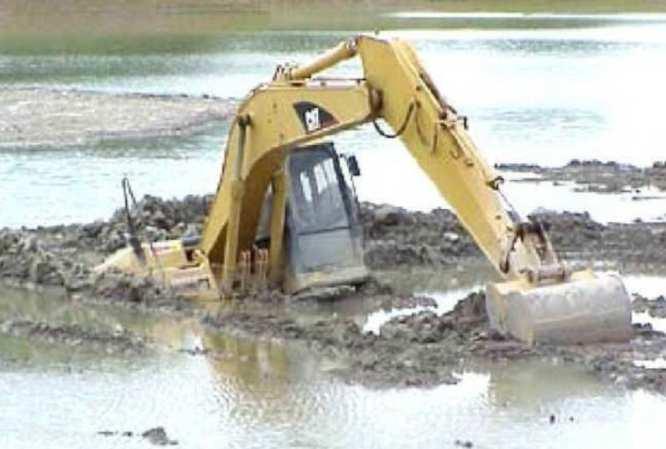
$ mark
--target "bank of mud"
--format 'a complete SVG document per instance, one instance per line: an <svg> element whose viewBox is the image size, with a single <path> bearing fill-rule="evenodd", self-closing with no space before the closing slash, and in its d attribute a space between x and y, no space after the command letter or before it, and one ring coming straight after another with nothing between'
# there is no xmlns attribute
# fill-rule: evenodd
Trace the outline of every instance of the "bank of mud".
<svg viewBox="0 0 666 449"><path fill-rule="evenodd" d="M111 253L124 246L126 226L123 211L119 210L108 221L30 229L4 229L0 231L0 278L13 285L60 288L76 300L112 302L125 307L141 307L152 311L195 317L213 331L244 334L255 338L297 341L316 349L318 354L338 361L337 375L351 382L372 386L428 386L457 382L459 373L481 361L506 361L534 358L560 363L574 363L607 380L629 387L643 387L665 393L665 371L645 368L635 361L666 359L666 335L645 325L635 325L632 341L621 345L595 345L564 347L539 346L532 348L495 334L487 327L483 294L477 292L463 299L452 311L440 316L431 310L392 319L382 326L378 335L365 332L357 320L331 315L313 320L299 320L297 312L318 299L363 301L367 311L433 306L432 300L394 293L392 287L375 282L359 290L348 288L329 291L322 297L315 294L299 300L274 292L261 293L240 303L213 311L197 307L158 283L117 273L94 274L93 267ZM437 268L476 266L482 259L481 254L452 213L442 209L428 213L412 212L390 206L363 203L361 216L366 240L366 262L373 269ZM586 263L609 261L619 266L628 262L666 267L666 257L660 249L666 241L666 225L652 223L598 224L585 214L542 212L538 217L549 228L556 248L567 257ZM211 196L190 196L180 200L163 200L149 196L140 201L136 214L140 235L151 240L163 240L199 233ZM637 300L636 311L642 311L661 301Z"/></svg>
<svg viewBox="0 0 666 449"><path fill-rule="evenodd" d="M642 167L611 161L605 162L597 160L573 160L563 166L557 167L546 167L534 164L497 164L496 168L501 171L512 172L519 174L511 182L552 182L556 184L566 182L573 182L576 186L574 190L578 192L613 193L634 193L634 200L643 200L650 199L650 196L642 195L642 190L650 187L662 191L666 190L666 160L657 162L647 167Z"/></svg>
<svg viewBox="0 0 666 449"><path fill-rule="evenodd" d="M27 319L7 319L0 322L0 335L22 338L50 344L57 344L74 349L79 349L99 354L127 356L144 355L149 351L149 343L146 338L124 329L117 329L113 331L106 331L89 329L78 324L55 324L42 321L35 321Z"/></svg>
<svg viewBox="0 0 666 449"><path fill-rule="evenodd" d="M119 209L107 221L46 227L0 230L0 277L10 281L62 287L71 292L91 291L104 297L117 297L137 303L161 303L164 293L161 288L136 279L118 274L94 276L91 269L110 254L126 245L127 224L124 210ZM360 214L365 234L365 260L370 269L381 270L394 268L405 269L415 267L444 268L483 260L482 254L451 211L438 208L428 213L410 211L392 206L363 203ZM666 223L618 223L602 224L594 221L586 213L552 212L544 211L534 215L548 230L557 251L566 259L586 264L607 261L617 266L666 265ZM149 196L143 198L134 212L141 239L156 241L199 235L212 197L208 196L188 196L180 200L164 200Z"/></svg>
<svg viewBox="0 0 666 449"><path fill-rule="evenodd" d="M115 94L90 91L37 88L5 87L0 89L0 150L25 149L58 149L66 147L94 144L99 142L120 139L140 139L161 136L175 136L191 134L213 122L218 122L232 118L237 101L206 96L201 97L166 95L134 94Z"/></svg>

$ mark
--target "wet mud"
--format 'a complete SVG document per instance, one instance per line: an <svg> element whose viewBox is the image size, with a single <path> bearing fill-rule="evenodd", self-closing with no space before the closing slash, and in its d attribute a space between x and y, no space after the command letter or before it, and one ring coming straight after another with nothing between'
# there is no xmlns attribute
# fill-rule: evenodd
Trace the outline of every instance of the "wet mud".
<svg viewBox="0 0 666 449"><path fill-rule="evenodd" d="M566 165L559 167L545 167L533 164L497 164L496 168L502 171L522 173L526 175L512 180L512 182L542 182L547 181L555 183L572 182L576 184L575 190L581 192L610 193L642 193L642 189L652 187L661 191L666 190L666 161L655 162L651 167L642 167L610 161L604 162L597 160L572 160ZM637 195L634 199L649 199L649 197Z"/></svg>
<svg viewBox="0 0 666 449"><path fill-rule="evenodd" d="M660 296L654 299L649 299L639 295L634 295L633 303L633 311L641 313L648 313L648 315L654 318L666 318L666 297Z"/></svg>
<svg viewBox="0 0 666 449"><path fill-rule="evenodd" d="M148 351L149 345L145 338L124 329L118 329L113 332L87 329L77 324L60 325L44 322L40 322L24 319L16 319L0 321L0 334L53 344L58 344L106 355L143 355Z"/></svg>
<svg viewBox="0 0 666 449"><path fill-rule="evenodd" d="M36 88L6 88L0 88L0 149L60 148L111 140L183 135L191 134L209 123L228 119L233 116L236 104L234 100L209 97L173 96L141 94L113 94L89 91Z"/></svg>
<svg viewBox="0 0 666 449"><path fill-rule="evenodd" d="M303 342L325 357L345 361L336 371L337 375L349 382L362 384L374 388L417 386L424 387L458 383L462 372L492 362L505 364L518 360L536 359L556 364L573 364L605 381L627 388L644 388L666 395L666 369L646 368L635 362L666 358L666 334L654 330L648 325L635 324L631 341L624 343L559 346L543 345L529 346L521 342L502 336L490 330L485 312L485 295L477 291L460 300L451 312L439 315L429 310L388 320L381 328L379 334L364 332L357 322L350 319L323 319L312 323L304 324L281 314L268 312L226 311L217 315L207 315L201 320L207 326L220 331L263 338Z"/></svg>
<svg viewBox="0 0 666 449"><path fill-rule="evenodd" d="M396 386L428 386L457 383L459 373L481 361L505 362L519 359L538 358L556 363L573 363L608 381L631 388L643 387L664 393L666 371L642 367L634 362L666 358L666 335L645 325L635 325L633 339L625 344L560 347L539 346L531 347L495 334L487 327L483 293L474 293L461 300L451 312L441 315L428 310L412 315L393 318L381 327L379 334L364 332L361 323L332 313L323 318L312 320L297 319L299 314L284 312L308 308L315 302L346 301L363 302L365 312L434 306L433 299L396 294L390 286L375 281L359 289L346 288L332 289L323 293L309 292L294 298L275 292L261 292L241 303L213 312L207 311L176 295L159 283L118 273L94 274L92 268L106 256L125 245L123 211L118 211L108 220L85 224L26 229L0 229L0 281L32 287L59 287L78 301L99 301L198 318L208 329L260 338L299 342L340 363L334 374L351 382L375 387ZM366 239L366 259L369 267L379 269L404 269L478 266L482 256L453 214L443 208L429 213L411 212L390 206L363 203L361 215ZM666 225L655 223L597 224L586 214L544 212L537 217L549 228L555 247L567 257L587 263L606 261L666 266L666 257L659 242L666 243ZM191 196L181 200L165 200L145 196L136 212L140 237L154 240L172 239L199 232L211 197ZM8 332L52 334L48 324L30 323L21 325L8 323ZM656 300L636 299L635 311L649 310L655 317L662 313L664 298Z"/></svg>

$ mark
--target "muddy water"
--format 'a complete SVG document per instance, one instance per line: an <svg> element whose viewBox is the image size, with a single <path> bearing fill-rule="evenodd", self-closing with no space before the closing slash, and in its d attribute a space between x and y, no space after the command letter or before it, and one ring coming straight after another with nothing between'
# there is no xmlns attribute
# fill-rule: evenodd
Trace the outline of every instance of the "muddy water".
<svg viewBox="0 0 666 449"><path fill-rule="evenodd" d="M100 329L124 328L150 336L156 349L142 357L115 357L43 342L38 344L0 336L0 446L10 448L149 447L137 433L160 424L183 447L332 447L400 447L429 448L454 447L455 440L472 441L476 447L636 447L660 439L660 419L666 412L666 399L640 391L625 392L599 382L575 368L542 362L518 362L507 365L476 366L473 370L459 373L461 384L427 389L375 390L344 384L328 374L333 362L321 360L299 346L273 341L251 341L208 333L190 321L138 313L112 307L79 306L53 295L6 290L0 299L3 316L72 323ZM456 291L443 291L433 294L444 309L456 293L472 287L465 279ZM133 432L133 437L99 435L105 431ZM206 348L209 353L193 355L180 350Z"/></svg>
<svg viewBox="0 0 666 449"><path fill-rule="evenodd" d="M661 85L666 68L661 62L666 46L666 21L659 14L648 20L619 15L609 18L523 17L517 22L510 17L447 18L421 15L407 19L397 15L384 35L405 37L414 43L441 90L460 111L469 116L473 137L491 162L533 162L545 165L565 163L573 158L598 158L645 164L663 158L663 148L658 143L661 107L666 95ZM9 85L63 87L122 92L210 95L240 98L252 87L270 77L277 63L305 60L349 35L349 31L299 31L296 24L294 31L251 31L219 32L190 38L185 46L179 33L156 38L135 36L130 40L77 38L61 41L20 34L0 45L0 83ZM0 225L19 226L90 220L107 216L119 203L118 181L125 173L134 180L137 192L169 197L208 192L216 186L226 129L219 124L203 134L181 138L115 142L62 151L3 151L0 155L0 187L2 191ZM370 126L337 137L339 150L358 153L364 174L358 185L363 200L388 202L415 209L427 209L444 204L398 143L379 138ZM573 195L569 187L540 186L507 186L519 212L526 213L539 206L575 210L589 210L597 220L631 220L638 217L663 218L666 202L662 199L638 202L624 196ZM353 62L339 69L337 74L352 75L359 68ZM360 28L370 30L380 21L371 15ZM396 179L404 180L400 190L394 188Z"/></svg>

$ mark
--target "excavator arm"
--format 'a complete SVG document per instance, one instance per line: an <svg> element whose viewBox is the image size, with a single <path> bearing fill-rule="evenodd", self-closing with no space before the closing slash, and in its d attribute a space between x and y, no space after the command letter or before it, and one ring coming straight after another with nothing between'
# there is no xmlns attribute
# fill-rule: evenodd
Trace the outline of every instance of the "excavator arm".
<svg viewBox="0 0 666 449"><path fill-rule="evenodd" d="M309 65L301 67L279 67L272 82L256 88L240 106L228 141L223 174L203 232L201 248L213 266L220 270L224 285L230 283L236 269L236 260L241 250L252 247L266 191L271 183L277 185L284 174L283 165L289 150L310 141L371 121L385 136L400 137L407 149L453 209L489 260L505 278L515 279L528 274L535 277L564 276L565 271L538 227L513 222L506 210L498 191L502 179L481 157L466 132L466 120L444 101L409 45L399 40L388 41L362 36L342 43ZM363 78L347 80L314 79L313 75L355 56L359 56L363 67ZM280 231L284 218L283 203L273 208L272 243L270 272L278 271ZM533 229L545 243L537 247L528 237ZM396 132L393 136L381 130L378 119L382 119Z"/></svg>

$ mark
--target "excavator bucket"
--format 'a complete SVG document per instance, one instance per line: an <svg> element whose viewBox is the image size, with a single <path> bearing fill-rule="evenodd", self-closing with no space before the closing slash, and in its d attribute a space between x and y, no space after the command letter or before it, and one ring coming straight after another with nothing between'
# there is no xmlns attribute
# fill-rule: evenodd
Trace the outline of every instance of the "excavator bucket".
<svg viewBox="0 0 666 449"><path fill-rule="evenodd" d="M530 344L540 343L553 344L574 344L600 342L617 342L628 341L632 335L631 318L631 301L621 278L617 275L599 274L587 270L573 273L568 281L544 285L534 286L525 281L512 281L487 285L486 291L486 308L491 328L504 335L508 335Z"/></svg>

